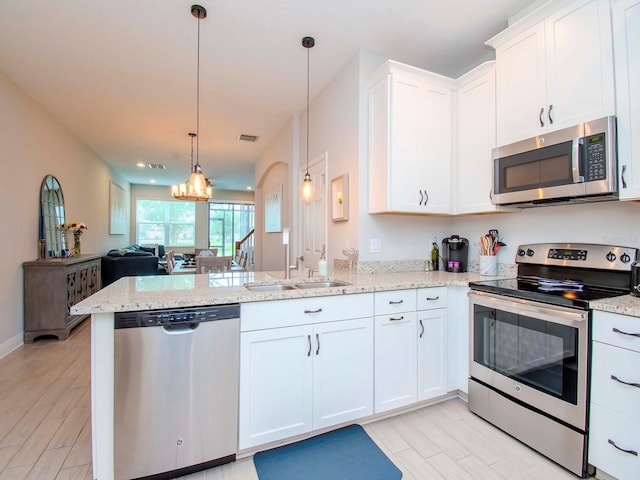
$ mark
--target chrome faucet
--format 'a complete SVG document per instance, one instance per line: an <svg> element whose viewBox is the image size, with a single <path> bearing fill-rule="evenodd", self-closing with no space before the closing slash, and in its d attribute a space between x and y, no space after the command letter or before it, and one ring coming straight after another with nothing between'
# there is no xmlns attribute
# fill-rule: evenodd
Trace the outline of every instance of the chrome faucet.
<svg viewBox="0 0 640 480"><path fill-rule="evenodd" d="M285 249L284 258L284 263L285 279L290 279L290 274L289 253L289 245L290 244L286 243L284 245Z"/></svg>

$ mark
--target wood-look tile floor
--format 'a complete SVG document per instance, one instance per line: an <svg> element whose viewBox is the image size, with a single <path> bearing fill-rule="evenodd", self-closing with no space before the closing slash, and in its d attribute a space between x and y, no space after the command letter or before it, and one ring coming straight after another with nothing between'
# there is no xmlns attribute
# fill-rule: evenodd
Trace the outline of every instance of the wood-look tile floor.
<svg viewBox="0 0 640 480"><path fill-rule="evenodd" d="M92 480L91 455L90 389L90 323L85 321L75 329L67 341L46 340L23 346L0 360L0 480ZM402 471L405 480L577 480L573 475L469 412L464 402L456 399L399 416L365 425L365 429L387 455ZM258 480L251 458L243 458L236 462L182 478L186 480Z"/></svg>

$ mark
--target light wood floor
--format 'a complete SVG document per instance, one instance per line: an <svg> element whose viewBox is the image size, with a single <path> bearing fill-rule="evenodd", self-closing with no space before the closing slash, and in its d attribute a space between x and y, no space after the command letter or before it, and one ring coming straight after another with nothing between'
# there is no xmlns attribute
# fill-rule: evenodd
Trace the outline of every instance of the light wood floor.
<svg viewBox="0 0 640 480"><path fill-rule="evenodd" d="M92 479L91 460L90 383L90 324L86 321L74 330L67 341L42 341L21 347L0 361L0 480L88 480ZM365 425L366 431L402 471L404 480L575 480L574 476L469 412L461 399L447 402L389 419ZM188 476L183 480L258 480L251 458L244 458L234 463Z"/></svg>

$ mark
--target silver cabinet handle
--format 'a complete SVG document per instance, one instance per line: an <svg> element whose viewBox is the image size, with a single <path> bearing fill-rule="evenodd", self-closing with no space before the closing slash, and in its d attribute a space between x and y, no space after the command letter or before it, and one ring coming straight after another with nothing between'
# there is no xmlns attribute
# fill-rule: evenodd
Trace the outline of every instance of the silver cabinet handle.
<svg viewBox="0 0 640 480"><path fill-rule="evenodd" d="M421 331L419 335L419 338L422 338L424 334L425 328L424 330L424 325L422 319L420 319L419 322L421 329Z"/></svg>
<svg viewBox="0 0 640 480"><path fill-rule="evenodd" d="M627 188L627 184L625 179L625 175L627 167L626 165L622 165L621 172L621 178L622 188Z"/></svg>
<svg viewBox="0 0 640 480"><path fill-rule="evenodd" d="M614 327L612 330L613 332L629 336L640 337L640 333L630 333L622 331L617 328Z"/></svg>
<svg viewBox="0 0 640 480"><path fill-rule="evenodd" d="M320 308L316 310L309 310L305 309L304 312L306 314L313 314L322 312L322 308Z"/></svg>
<svg viewBox="0 0 640 480"><path fill-rule="evenodd" d="M390 300L388 303L391 305L395 305L402 304L403 302L403 300L400 300L396 301Z"/></svg>
<svg viewBox="0 0 640 480"><path fill-rule="evenodd" d="M400 321L404 319L404 316L402 316L398 318L392 317L389 318L390 321Z"/></svg>
<svg viewBox="0 0 640 480"><path fill-rule="evenodd" d="M435 301L439 300L439 296L435 296L437 297L426 297L426 300L429 301Z"/></svg>
<svg viewBox="0 0 640 480"><path fill-rule="evenodd" d="M544 108L543 106L540 110L539 117L540 126L543 127L544 127L543 114L544 116Z"/></svg>
<svg viewBox="0 0 640 480"><path fill-rule="evenodd" d="M553 125L554 122L552 117L551 115L553 107L553 104L550 104L549 106L548 113L547 117L548 115L549 124L552 125Z"/></svg>
<svg viewBox="0 0 640 480"><path fill-rule="evenodd" d="M608 443L613 446L617 449L625 453L627 453L633 455L637 457L638 456L638 452L637 451L624 449L616 445L616 444L613 440L609 439L608 438Z"/></svg>
<svg viewBox="0 0 640 480"><path fill-rule="evenodd" d="M319 355L320 347L319 334L316 333L316 338L317 346L315 354L318 355Z"/></svg>
<svg viewBox="0 0 640 480"><path fill-rule="evenodd" d="M616 376L612 374L610 377L613 380L625 385L632 386L638 388L640 388L640 384L638 383L628 382L621 380Z"/></svg>
<svg viewBox="0 0 640 480"><path fill-rule="evenodd" d="M311 335L308 335L308 349L307 356L309 357L311 355L312 345L311 339Z"/></svg>

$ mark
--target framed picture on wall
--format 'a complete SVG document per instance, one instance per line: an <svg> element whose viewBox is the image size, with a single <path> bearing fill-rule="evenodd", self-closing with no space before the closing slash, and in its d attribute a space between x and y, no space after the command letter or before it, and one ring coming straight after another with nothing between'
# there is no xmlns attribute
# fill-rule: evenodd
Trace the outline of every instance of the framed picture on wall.
<svg viewBox="0 0 640 480"><path fill-rule="evenodd" d="M109 201L109 234L116 235L123 235L126 233L127 213L127 191L116 183L112 181L110 182Z"/></svg>
<svg viewBox="0 0 640 480"><path fill-rule="evenodd" d="M265 226L265 233L281 232L282 228L282 204L283 186L281 185L265 190L264 208L265 216L264 222Z"/></svg>
<svg viewBox="0 0 640 480"><path fill-rule="evenodd" d="M331 203L332 221L336 222L341 221L347 221L349 216L348 174L344 174L335 178L331 182Z"/></svg>

